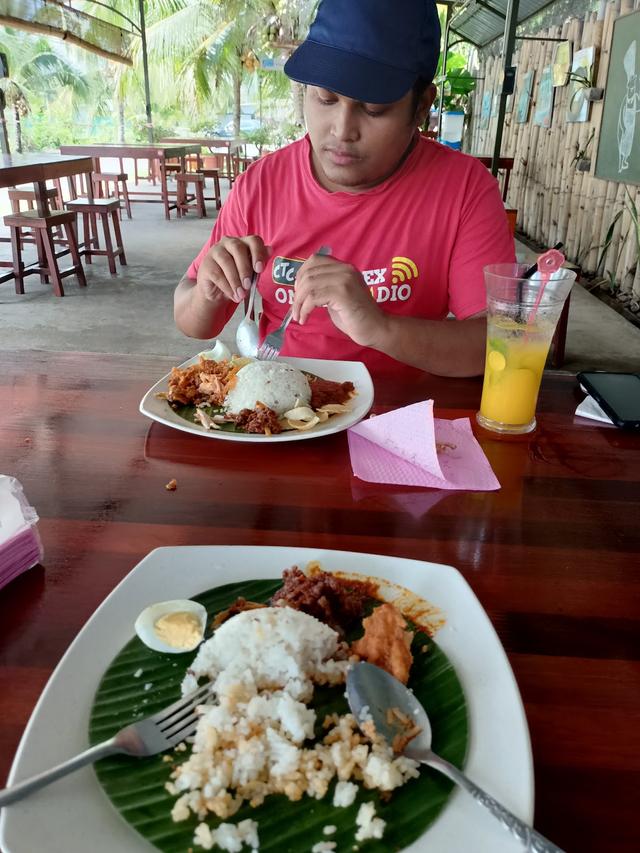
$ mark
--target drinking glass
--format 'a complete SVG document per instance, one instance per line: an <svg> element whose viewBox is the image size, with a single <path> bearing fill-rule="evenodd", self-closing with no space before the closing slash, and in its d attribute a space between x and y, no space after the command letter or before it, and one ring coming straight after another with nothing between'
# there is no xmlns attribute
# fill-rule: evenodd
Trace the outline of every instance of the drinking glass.
<svg viewBox="0 0 640 853"><path fill-rule="evenodd" d="M550 344L565 301L576 277L575 271L561 268L547 278L537 271L529 279L523 275L529 268L524 264L495 264L484 267L485 282L487 293L487 334L486 357L482 398L477 420L483 428L502 434L528 433L536 428L535 412L539 388Z"/></svg>

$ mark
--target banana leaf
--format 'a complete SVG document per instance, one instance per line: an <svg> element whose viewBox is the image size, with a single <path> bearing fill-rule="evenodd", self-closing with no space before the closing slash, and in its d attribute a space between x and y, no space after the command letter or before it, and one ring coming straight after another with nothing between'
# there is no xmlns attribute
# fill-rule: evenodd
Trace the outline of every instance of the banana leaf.
<svg viewBox="0 0 640 853"><path fill-rule="evenodd" d="M272 795L257 809L245 804L228 822L237 823L249 817L259 824L260 850L266 853L306 853L317 841L336 841L337 850L352 850L355 843L355 817L362 802L374 800L376 814L387 822L384 839L361 842L357 849L374 853L402 850L425 832L447 803L452 784L434 771L423 767L419 776L387 796L362 788L352 806L340 809L332 806L333 784L324 800L306 798L294 803L282 796ZM98 687L90 717L89 738L92 745L110 737L122 727L154 713L179 698L181 681L195 653L174 655L155 653L135 637L117 654ZM193 836L197 818L174 824L170 814L175 799L163 787L170 777L171 767L160 755L141 760L119 755L105 759L94 765L99 781L110 801L132 828L164 853L185 853L194 849ZM452 665L433 639L418 631L413 641L414 662L409 683L431 718L434 751L461 767L468 746L468 724L464 693ZM210 617L229 606L238 596L265 603L280 586L281 580L264 580L230 584L213 589L194 598L205 606ZM330 712L346 713L348 709L342 688L316 688L312 704L320 721ZM173 763L184 760L188 753L171 753ZM323 826L336 826L335 835L323 835ZM212 829L221 822L212 815L208 822Z"/></svg>

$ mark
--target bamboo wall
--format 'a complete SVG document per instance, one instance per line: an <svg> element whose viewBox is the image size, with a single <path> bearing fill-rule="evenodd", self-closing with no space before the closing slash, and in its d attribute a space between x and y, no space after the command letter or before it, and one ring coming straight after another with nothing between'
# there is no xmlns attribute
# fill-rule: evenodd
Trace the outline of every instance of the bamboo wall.
<svg viewBox="0 0 640 853"><path fill-rule="evenodd" d="M562 240L567 257L580 265L584 273L595 273L602 246L616 213L624 207L624 213L617 223L604 265L619 287L618 298L636 312L640 311L640 265L631 214L625 204L625 186L640 212L640 186L596 179L594 175L598 138L604 101L592 102L588 122L566 123L568 86L555 88L553 119L549 129L533 125L540 74L544 66L552 63L556 41L519 41L514 63L518 67L513 111L506 114L501 154L515 158L506 206L517 209L518 229L541 246L551 246ZM640 0L614 0L582 19L571 18L561 26L550 27L534 35L542 37L562 38L572 41L574 51L592 46L596 48L594 86L605 88L614 21L618 17L640 8ZM480 68L478 85L473 97L470 135L471 153L481 156L492 153L497 118L492 116L486 129L479 126L484 90L500 91L502 79L502 65L499 57L488 57ZM536 71L528 120L521 124L515 122L518 82L530 68ZM591 171L578 171L575 156L586 147L591 134L595 134L585 154L591 159ZM636 130L636 144L640 144L640 133Z"/></svg>

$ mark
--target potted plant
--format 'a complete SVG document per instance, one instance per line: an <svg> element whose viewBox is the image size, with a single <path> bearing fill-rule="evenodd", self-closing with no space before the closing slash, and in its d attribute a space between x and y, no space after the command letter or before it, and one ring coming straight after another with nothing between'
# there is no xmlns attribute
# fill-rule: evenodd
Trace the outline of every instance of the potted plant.
<svg viewBox="0 0 640 853"><path fill-rule="evenodd" d="M449 52L447 56L446 74L442 75L442 56L439 61L438 71L434 82L438 88L438 94L434 103L437 108L442 96L442 113L441 136L442 141L455 147L460 147L468 112L470 97L476 86L476 81L467 69L467 58L461 53Z"/></svg>

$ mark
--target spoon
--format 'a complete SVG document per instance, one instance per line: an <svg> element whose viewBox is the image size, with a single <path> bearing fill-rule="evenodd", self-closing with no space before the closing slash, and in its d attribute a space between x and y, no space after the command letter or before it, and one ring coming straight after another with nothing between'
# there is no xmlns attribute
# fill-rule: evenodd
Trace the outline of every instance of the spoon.
<svg viewBox="0 0 640 853"><path fill-rule="evenodd" d="M407 734L406 717L410 720L412 730L416 725L421 730L403 746L402 753L409 758L438 770L473 796L476 801L485 807L524 845L524 849L533 853L564 853L561 849L546 839L526 823L518 818L449 762L435 754L431 749L432 734L429 719L424 708L412 692L399 681L382 669L369 663L359 662L349 668L346 681L348 702L358 724L369 737L371 733L367 721L372 720L376 733L391 744L398 735L403 739ZM404 722L393 714L395 708L405 717Z"/></svg>
<svg viewBox="0 0 640 853"><path fill-rule="evenodd" d="M254 301L258 278L258 273L254 272L252 276L247 307L245 315L238 327L236 333L236 343L240 356L256 358L259 342L259 332L258 327L252 315Z"/></svg>

